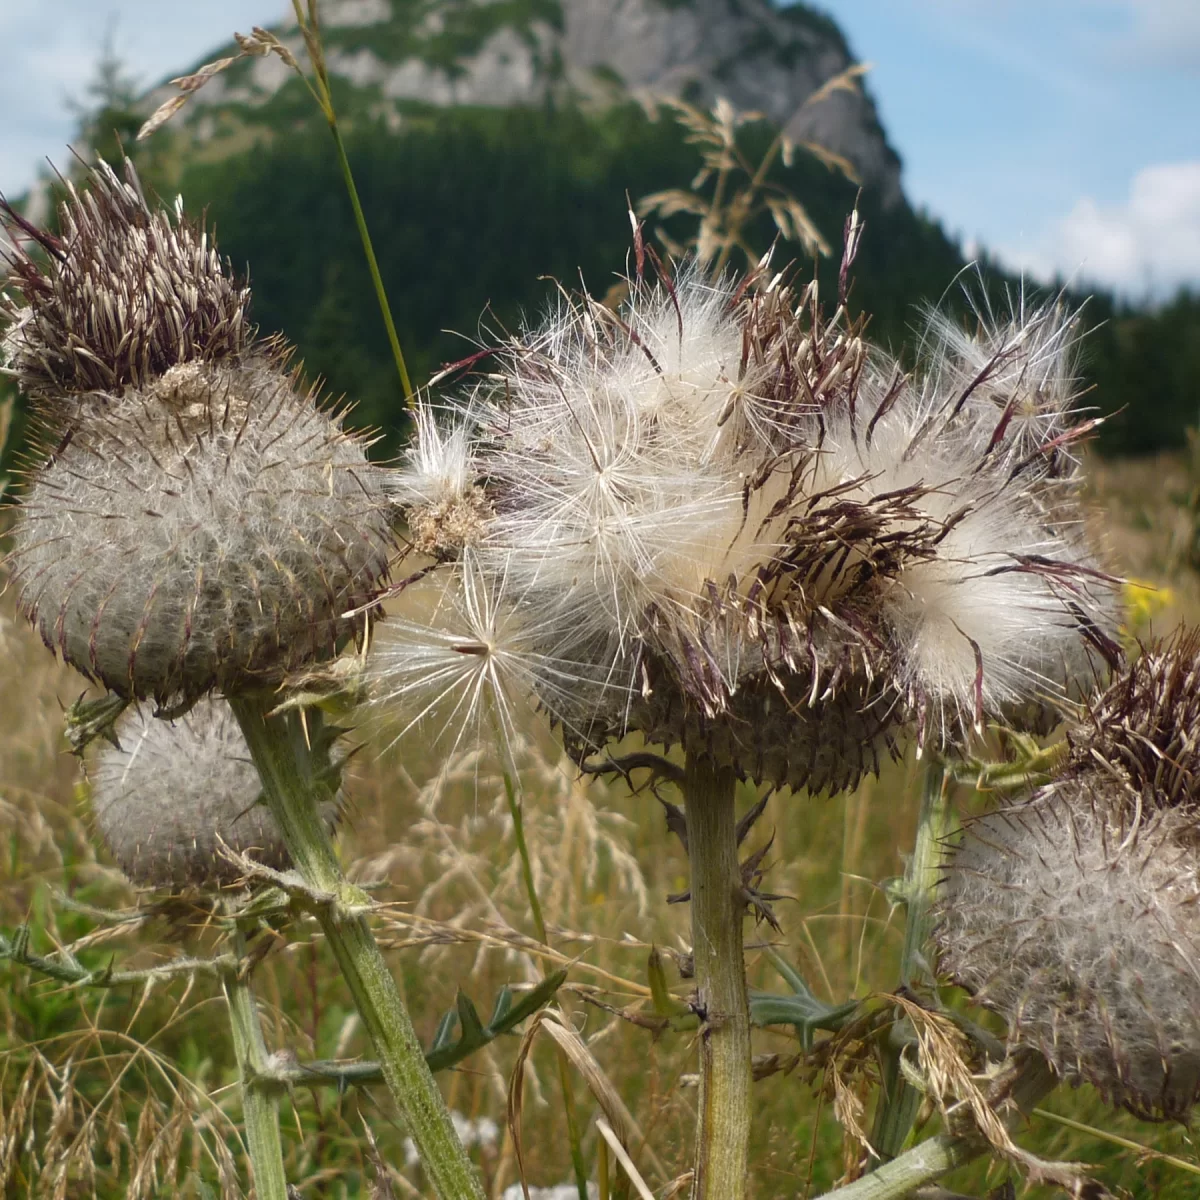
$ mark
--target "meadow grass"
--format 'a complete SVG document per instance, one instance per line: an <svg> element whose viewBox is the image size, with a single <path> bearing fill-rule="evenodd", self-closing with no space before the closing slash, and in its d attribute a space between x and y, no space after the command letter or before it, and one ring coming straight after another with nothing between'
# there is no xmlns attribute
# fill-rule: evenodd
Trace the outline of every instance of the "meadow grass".
<svg viewBox="0 0 1200 1200"><path fill-rule="evenodd" d="M571 1074L586 1158L594 1176L604 1080L630 1112L636 1165L656 1195L665 1195L688 1168L695 1118L694 1031L653 1030L650 959L657 946L670 989L686 996L687 904L666 901L687 886L687 859L651 789L583 780L547 730L532 716L517 758L533 872L549 932L550 950L537 946L501 778L487 749L439 745L426 727L404 733L372 721L359 732L369 746L353 760L342 854L353 879L377 885L377 931L426 1044L462 988L486 1019L500 988L534 985L547 967L570 965L559 1008L595 1065ZM3 1196L237 1196L247 1191L235 1062L216 980L200 977L139 987L70 989L9 964L0 965L0 1178ZM57 664L6 606L1 619L0 760L0 934L28 924L37 953L70 944L87 967L138 967L214 948L205 912L182 901L167 906L136 895L92 843L86 813L86 784L62 737L63 709L82 691L79 676ZM890 906L884 883L902 872L917 815L917 766L904 761L835 800L776 793L746 843L753 851L773 836L764 888L785 897L774 904L782 931L746 926L751 986L786 992L766 953L772 947L799 970L819 998L834 1004L895 986L904 915ZM296 1086L282 1106L288 1175L304 1197L388 1196L424 1195L424 1183L382 1086L337 1088ZM471 1123L488 1194L497 1197L518 1180L517 1154L506 1126L510 1080L519 1055L528 1047L521 1124L526 1179L535 1187L564 1183L573 1175L553 1041L542 1028L525 1048L519 1036L503 1037L440 1077L451 1108ZM838 1126L820 1055L806 1059L795 1036L781 1028L754 1033L761 1078L755 1086L751 1194L758 1198L815 1196L834 1184L859 1153ZM304 919L267 941L255 975L269 1049L305 1059L365 1056L368 1041L313 921ZM1094 500L1117 515L1109 536L1127 570L1172 586L1172 604L1155 619L1159 628L1196 608L1195 578L1172 570L1170 505L1137 472L1106 465L1092 472ZM1136 1197L1192 1197L1200 1180L1179 1167L1037 1115L1018 1140L1040 1156L1096 1163L1101 1180ZM1087 1087L1056 1091L1043 1109L1193 1163L1199 1159L1186 1131L1112 1114ZM1010 1177L1009 1168L979 1163L945 1180L946 1187L978 1196ZM743 786L738 810L748 809L758 794ZM940 1119L924 1112L926 1132Z"/></svg>

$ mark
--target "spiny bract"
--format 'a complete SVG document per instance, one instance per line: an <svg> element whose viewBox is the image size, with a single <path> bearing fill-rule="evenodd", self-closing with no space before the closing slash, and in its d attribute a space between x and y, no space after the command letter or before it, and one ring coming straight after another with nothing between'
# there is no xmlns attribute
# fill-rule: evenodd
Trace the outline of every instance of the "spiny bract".
<svg viewBox="0 0 1200 1200"><path fill-rule="evenodd" d="M33 228L6 205L0 215L13 244L2 253L17 295L0 297L0 317L10 324L0 344L0 362L24 393L40 403L48 418L70 417L70 401L81 393L118 391L127 386L144 386L174 366L198 359L213 362L241 355L254 337L247 320L250 289L234 279L202 228L185 221L180 200L173 216L149 207L132 163L126 161L123 180L103 161L90 172L86 191L67 181L68 199L59 206L61 231L57 237ZM32 258L25 245L31 239L41 246L45 262Z"/></svg>
<svg viewBox="0 0 1200 1200"><path fill-rule="evenodd" d="M199 702L187 715L170 723L133 711L116 726L120 745L105 745L89 772L93 819L96 830L128 878L138 886L159 889L212 889L237 883L245 873L223 853L222 846L273 869L285 869L291 865L281 834L261 794L261 782L238 724L225 701L210 699ZM325 804L322 815L332 830L337 820L337 804Z"/></svg>
<svg viewBox="0 0 1200 1200"><path fill-rule="evenodd" d="M1110 1102L1147 1117L1185 1118L1200 1095L1200 835L1193 814L1178 808L1132 810L1121 783L1101 777L1051 786L1025 804L972 821L949 859L941 892L937 933L940 971L1006 1019L1010 1044L1036 1047L1063 1077L1089 1080Z"/></svg>
<svg viewBox="0 0 1200 1200"><path fill-rule="evenodd" d="M1168 639L1149 642L1127 669L1088 703L1069 736L1073 750L1066 771L1077 777L1109 776L1126 781L1130 794L1155 807L1200 805L1200 629L1182 629Z"/></svg>
<svg viewBox="0 0 1200 1200"><path fill-rule="evenodd" d="M914 380L862 338L862 322L823 317L814 283L796 294L782 276L710 283L694 268L656 284L634 279L627 304L615 313L588 299L564 301L542 326L499 347L494 371L438 421L427 400L398 493L421 549L451 558L467 543L501 606L511 606L534 655L568 664L580 683L565 706L561 687L539 696L581 753L631 729L732 765L740 774L778 785L846 788L875 764L908 719L942 739L1045 694L1059 696L1088 639L1111 652L1105 582L1082 547L1071 472L1055 471L1074 428L1065 406L1046 426L1046 445L986 388L990 378L1019 405L1070 404L1067 316L1042 309L1021 314L1028 334L940 340L958 356ZM986 361L970 379L960 361L976 345ZM1038 385L1037 400L1021 391L1025 377ZM441 514L453 515L444 537L437 531Z"/></svg>

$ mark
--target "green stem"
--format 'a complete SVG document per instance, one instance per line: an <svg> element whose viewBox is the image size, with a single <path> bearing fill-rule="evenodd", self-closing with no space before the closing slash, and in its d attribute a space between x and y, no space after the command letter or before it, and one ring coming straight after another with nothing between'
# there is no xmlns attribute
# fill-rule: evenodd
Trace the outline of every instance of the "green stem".
<svg viewBox="0 0 1200 1200"><path fill-rule="evenodd" d="M537 938L544 945L549 946L543 913L533 877L531 861L524 833L522 805L516 789L513 773L503 768L503 783L522 867L523 879ZM582 1151L582 1136L579 1128L566 1053L561 1047L557 1047L556 1059L560 1086L563 1096L572 1164L579 1200L588 1200L588 1178ZM503 754L504 743L497 726L498 740Z"/></svg>
<svg viewBox="0 0 1200 1200"><path fill-rule="evenodd" d="M266 1070L268 1058L255 999L248 980L242 973L241 967L245 949L243 931L239 926L233 936L234 951L238 962L222 969L222 985L229 1011L232 1035L242 1089L243 1117L256 1197L260 1200L287 1200L288 1190L284 1168L279 1119L278 1089L255 1086L255 1078Z"/></svg>
<svg viewBox="0 0 1200 1200"><path fill-rule="evenodd" d="M701 1064L697 1142L692 1197L696 1200L739 1200L746 1195L749 1137L751 1122L751 1061L750 1020L742 937L744 905L737 854L735 807L735 776L730 769L716 767L701 755L689 754L684 778L691 885L692 938L698 1009L702 1020L700 1043Z"/></svg>
<svg viewBox="0 0 1200 1200"><path fill-rule="evenodd" d="M989 1149L989 1144L975 1128L961 1134L943 1133L920 1143L895 1159L879 1166L869 1174L854 1182L825 1194L831 1200L902 1200L924 1185L934 1182L953 1169L975 1159ZM1053 1090L1057 1080L1046 1061L1038 1056L1031 1057L1015 1068L1014 1074L1003 1087L1004 1098L1013 1100L1016 1110L1005 1123L1011 1128L1024 1118L1044 1096ZM1001 1096L991 1097L999 1103Z"/></svg>
<svg viewBox="0 0 1200 1200"><path fill-rule="evenodd" d="M352 206L357 227L394 359L400 378L406 402L411 408L414 398L414 392L392 314L365 217L339 128L330 102L328 114L329 125L334 141L339 163Z"/></svg>
<svg viewBox="0 0 1200 1200"><path fill-rule="evenodd" d="M926 944L931 933L932 913L942 857L942 841L948 831L950 774L939 761L933 760L926 766L921 807L914 849L905 873L904 885L907 913L904 944L900 968L900 985L908 988L922 971ZM893 1025L885 1048L881 1097L872 1135L872 1146L884 1163L899 1154L912 1128L920 1102L920 1094L903 1077L900 1062L906 1041L907 1023L899 1019Z"/></svg>
<svg viewBox="0 0 1200 1200"><path fill-rule="evenodd" d="M295 867L317 899L312 906L367 1029L387 1085L402 1112L434 1191L444 1200L482 1200L483 1190L457 1135L389 969L371 933L365 913L371 905L367 894L344 878L318 806L330 798L327 768L314 761L305 724L298 713L270 715L270 697L229 697L263 784L265 795ZM320 718L312 713L307 718L310 725Z"/></svg>
<svg viewBox="0 0 1200 1200"><path fill-rule="evenodd" d="M325 59L315 0L309 0L307 17L299 0L293 0L293 9L313 67L316 83L315 89L301 71L301 77L309 87L328 123L335 145L339 164L352 206L356 223L406 401L411 407L414 395L406 364L392 316L390 306L340 131Z"/></svg>

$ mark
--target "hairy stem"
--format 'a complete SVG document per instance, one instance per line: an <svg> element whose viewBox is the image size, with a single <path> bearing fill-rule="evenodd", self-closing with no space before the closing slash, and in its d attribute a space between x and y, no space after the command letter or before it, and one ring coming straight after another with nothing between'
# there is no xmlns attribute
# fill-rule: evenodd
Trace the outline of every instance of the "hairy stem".
<svg viewBox="0 0 1200 1200"><path fill-rule="evenodd" d="M850 1184L825 1194L831 1200L900 1200L913 1194L917 1189L938 1179L953 1169L975 1159L989 1149L989 1142L975 1129L960 1133L943 1133L920 1143L893 1160L882 1164L869 1174ZM1010 1128L1024 1118L1044 1096L1053 1090L1057 1080L1048 1064L1039 1056L1032 1056L1013 1068L1013 1075L1004 1085L1005 1098L1011 1100L1016 1109L1005 1122Z"/></svg>
<svg viewBox="0 0 1200 1200"><path fill-rule="evenodd" d="M371 1039L387 1085L402 1112L434 1191L443 1200L483 1200L482 1187L457 1135L389 969L373 937L365 913L371 903L366 893L345 879L319 811L319 804L329 798L328 770L314 759L303 717L296 713L270 715L270 697L239 696L229 698L261 778L265 794L295 868L312 891L329 898L312 906Z"/></svg>
<svg viewBox="0 0 1200 1200"><path fill-rule="evenodd" d="M241 961L244 957L244 936L240 926L233 935L234 950L238 962L226 966L222 971L222 985L229 1012L232 1036L242 1089L244 1127L253 1176L255 1194L259 1200L287 1200L288 1194L280 1132L278 1090L255 1085L255 1080L267 1067L267 1054L255 998L247 978L242 974Z"/></svg>
<svg viewBox="0 0 1200 1200"><path fill-rule="evenodd" d="M936 886L940 875L941 843L948 830L948 795L952 780L942 764L935 760L926 765L921 807L914 849L905 873L904 890L907 912L904 944L900 969L901 987L909 987L920 973L925 960L925 948L930 934ZM899 1060L903 1051L905 1022L893 1026L893 1036L884 1050L884 1067L880 1105L877 1109L871 1143L882 1162L894 1158L902 1149L912 1127L921 1096L903 1077Z"/></svg>
<svg viewBox="0 0 1200 1200"><path fill-rule="evenodd" d="M695 755L689 755L684 782L691 881L692 938L699 1013L702 1019L699 1112L693 1192L694 1200L738 1200L745 1195L751 1113L751 1065L750 1020L742 937L744 905L737 854L734 773Z"/></svg>

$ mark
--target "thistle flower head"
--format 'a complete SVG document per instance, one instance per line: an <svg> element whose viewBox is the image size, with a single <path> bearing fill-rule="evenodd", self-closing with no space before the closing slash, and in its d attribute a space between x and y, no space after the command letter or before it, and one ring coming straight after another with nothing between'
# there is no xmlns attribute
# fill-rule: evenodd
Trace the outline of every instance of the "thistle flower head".
<svg viewBox="0 0 1200 1200"><path fill-rule="evenodd" d="M504 574L539 654L591 665L586 675L618 685L589 693L596 705L572 723L587 732L580 748L635 729L669 745L680 743L775 785L849 786L894 743L898 726L910 717L944 737L1041 692L1058 693L1084 633L1108 623L1098 572L1084 564L1062 500L1052 521L1042 493L1051 468L1047 458L1017 450L1012 415L975 395L992 376L962 382L962 370L947 368L914 380L863 341L861 323L823 315L814 283L797 294L784 277L712 283L690 270L673 280L632 281L628 303L613 313L588 300L562 301L542 326L500 347L496 367L458 406L454 421L472 428L473 478L487 500L473 552L482 571ZM847 767L823 766L834 742ZM409 522L418 522L421 504L409 502Z"/></svg>
<svg viewBox="0 0 1200 1200"><path fill-rule="evenodd" d="M276 356L264 354L233 364L192 361L121 395L81 399L73 433L31 478L15 524L9 563L20 609L38 628L44 641L78 669L124 696L187 703L206 692L272 685L288 672L333 653L363 622L342 615L372 602L386 579L391 537L380 471L366 460L363 441L343 429L339 416L321 411Z"/></svg>
<svg viewBox="0 0 1200 1200"><path fill-rule="evenodd" d="M1063 1077L1089 1080L1109 1102L1150 1118L1185 1118L1200 1095L1200 840L1193 816L1177 808L1131 812L1119 783L1095 777L1051 786L1020 807L993 813L969 824L946 866L936 935L941 971L1006 1020L1011 1044L1036 1047Z"/></svg>
<svg viewBox="0 0 1200 1200"><path fill-rule="evenodd" d="M1159 807L1194 806L1200 803L1200 629L1182 629L1168 639L1148 643L1127 668L1087 704L1082 717L1071 732L1072 756L1067 771L1079 777L1108 776L1124 781L1148 805Z"/></svg>
<svg viewBox="0 0 1200 1200"><path fill-rule="evenodd" d="M254 336L247 319L250 290L233 278L203 230L185 220L179 203L173 215L149 207L131 162L126 162L122 179L104 162L91 171L86 191L67 181L67 199L60 207L61 235L38 232L6 205L0 208L0 220L12 244L1 253L16 293L0 298L0 317L10 323L0 346L0 362L25 394L41 402L52 417L72 397L93 392L115 393L128 386L143 387L173 366L199 359L215 363L242 355ZM42 248L44 262L32 256L27 245L32 241Z"/></svg>
<svg viewBox="0 0 1200 1200"><path fill-rule="evenodd" d="M172 722L149 718L134 709L116 726L120 745L106 745L90 770L91 806L96 830L128 878L137 886L159 889L213 889L238 883L244 872L224 854L222 847L277 870L291 866L283 839L261 793L261 783L238 724L224 701L212 699L199 702L186 716ZM331 830L337 825L338 804L326 803L322 814Z"/></svg>

